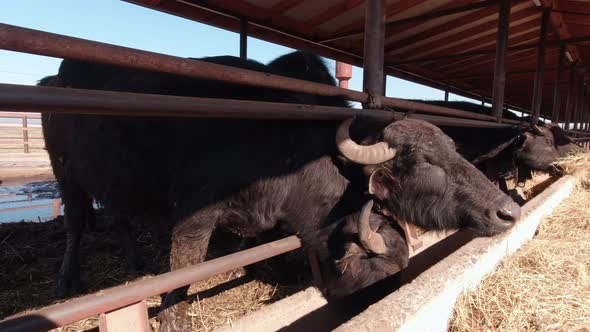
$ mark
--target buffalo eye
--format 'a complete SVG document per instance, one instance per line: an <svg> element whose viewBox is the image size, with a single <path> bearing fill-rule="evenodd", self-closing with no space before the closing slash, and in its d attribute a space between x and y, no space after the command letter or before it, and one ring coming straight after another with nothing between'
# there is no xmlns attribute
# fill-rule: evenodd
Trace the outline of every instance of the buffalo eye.
<svg viewBox="0 0 590 332"><path fill-rule="evenodd" d="M445 170L440 167L427 162L423 162L416 167L415 173L416 181L421 181L421 186L424 190L437 192L447 187L447 175Z"/></svg>

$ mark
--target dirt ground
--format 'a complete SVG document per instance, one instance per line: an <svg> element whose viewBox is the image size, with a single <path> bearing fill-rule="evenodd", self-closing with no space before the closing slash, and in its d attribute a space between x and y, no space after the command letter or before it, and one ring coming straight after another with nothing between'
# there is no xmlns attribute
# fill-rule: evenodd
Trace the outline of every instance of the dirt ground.
<svg viewBox="0 0 590 332"><path fill-rule="evenodd" d="M5 186L11 186L25 183L43 181L53 180L54 178L53 172L50 166L45 167L37 167L33 168L27 167L0 167L0 185Z"/></svg>
<svg viewBox="0 0 590 332"><path fill-rule="evenodd" d="M590 204L590 189L580 187L553 212L551 216L543 221L535 237L502 264L498 270L483 280L476 290L462 295L456 305L450 327L450 331L590 331Z"/></svg>

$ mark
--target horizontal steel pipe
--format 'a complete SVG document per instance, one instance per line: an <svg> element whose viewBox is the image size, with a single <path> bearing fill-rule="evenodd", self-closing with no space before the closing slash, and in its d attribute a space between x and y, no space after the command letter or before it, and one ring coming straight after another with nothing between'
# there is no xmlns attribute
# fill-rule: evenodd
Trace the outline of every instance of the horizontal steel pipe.
<svg viewBox="0 0 590 332"><path fill-rule="evenodd" d="M157 95L48 87L40 87L4 84L0 84L0 106L17 111L28 111L34 109L40 112L140 116L163 116L186 117L263 119L304 120L341 120L357 115L361 115L384 121L391 121L398 117L402 117L404 113L373 110L369 111L360 109L324 106L266 102ZM411 113L410 117L425 120L437 125L469 126L474 127L506 127L511 125L500 123Z"/></svg>
<svg viewBox="0 0 590 332"><path fill-rule="evenodd" d="M116 65L186 76L205 79L209 79L241 84L328 96L340 96L346 99L363 103L367 102L368 97L366 93L313 82L259 72L157 53L103 43L4 24L0 24L0 48L15 51L54 57L75 59ZM439 115L455 116L471 119L498 121L496 117L443 107L398 99L386 97L382 99L384 106L408 109Z"/></svg>
<svg viewBox="0 0 590 332"><path fill-rule="evenodd" d="M151 278L112 288L93 294L74 299L70 301L46 307L42 309L0 321L0 331L9 332L15 332L20 331L25 332L44 331L73 323L82 319L104 313L136 303L151 296L155 296L211 277L220 274L270 258L301 247L301 242L295 235L286 238L205 262L189 267L162 274Z"/></svg>
<svg viewBox="0 0 590 332"><path fill-rule="evenodd" d="M370 111L341 107L235 100L187 97L92 90L0 84L0 107L6 108L17 111L29 111L33 109L43 112L139 116L205 117L212 118L272 119L299 120L311 119L318 120L328 120L345 119L358 114L363 114L377 119L392 120L394 115L390 112L380 111Z"/></svg>

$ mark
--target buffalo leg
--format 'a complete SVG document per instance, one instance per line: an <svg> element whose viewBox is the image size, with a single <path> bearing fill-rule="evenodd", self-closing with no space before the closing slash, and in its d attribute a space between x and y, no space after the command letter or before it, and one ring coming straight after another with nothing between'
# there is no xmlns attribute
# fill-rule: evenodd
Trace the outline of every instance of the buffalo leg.
<svg viewBox="0 0 590 332"><path fill-rule="evenodd" d="M506 179L504 177L500 177L498 180L499 188L501 191L507 194L508 194L508 188Z"/></svg>
<svg viewBox="0 0 590 332"><path fill-rule="evenodd" d="M175 270L197 264L205 260L209 242L214 226L214 218L211 213L201 212L196 216L189 217L180 221L174 228L172 232L172 240L170 254L170 266L171 270ZM191 318L188 315L188 304L186 301L189 285L172 291L167 294L162 302L161 311L158 316L160 321L160 331L164 332L179 331L188 331L192 330Z"/></svg>
<svg viewBox="0 0 590 332"><path fill-rule="evenodd" d="M94 232L97 230L96 225L96 217L93 205L91 200L89 205L88 203L86 218L86 223L89 230L89 231Z"/></svg>
<svg viewBox="0 0 590 332"><path fill-rule="evenodd" d="M67 296L78 292L80 288L80 264L79 260L80 242L84 228L89 218L88 211L88 206L92 204L90 197L83 192L76 183L66 183L62 188L62 198L64 205L64 225L66 232L66 247L61 267L59 272L57 290L59 296Z"/></svg>
<svg viewBox="0 0 590 332"><path fill-rule="evenodd" d="M123 249L124 255L127 262L128 266L131 271L136 271L140 270L144 266L138 254L137 249L137 240L134 235L134 231L132 225L131 219L126 217L116 217L114 221Z"/></svg>

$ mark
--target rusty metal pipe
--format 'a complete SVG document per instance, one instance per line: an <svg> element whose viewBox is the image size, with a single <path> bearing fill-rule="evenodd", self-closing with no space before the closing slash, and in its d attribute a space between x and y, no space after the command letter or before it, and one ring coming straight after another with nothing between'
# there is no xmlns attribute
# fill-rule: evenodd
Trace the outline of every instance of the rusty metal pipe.
<svg viewBox="0 0 590 332"><path fill-rule="evenodd" d="M531 124L536 124L539 118L541 109L543 88L543 83L545 63L545 56L547 33L550 16L550 9L543 9L540 34L538 44L536 70L533 91L533 96L531 104Z"/></svg>
<svg viewBox="0 0 590 332"><path fill-rule="evenodd" d="M564 67L565 59L565 44L560 47L559 55L557 72L557 76L555 80L553 100L552 115L551 122L555 124L559 123L560 111L562 105L560 91L560 84Z"/></svg>
<svg viewBox="0 0 590 332"><path fill-rule="evenodd" d="M248 28L248 23L247 19L241 17L240 22L240 58L243 60L247 60L247 48Z"/></svg>
<svg viewBox="0 0 590 332"><path fill-rule="evenodd" d="M384 49L385 27L385 0L368 0L365 12L364 52L363 73L363 91L370 95L370 100L364 104L364 108L376 109L382 107L382 100L385 94L384 73Z"/></svg>
<svg viewBox="0 0 590 332"><path fill-rule="evenodd" d="M30 29L18 27L0 23L0 48L15 51L62 58L66 58L110 64L204 79L209 79L254 86L283 89L289 91L300 92L326 96L340 96L349 100L365 103L368 99L368 95L362 92L301 80L243 69L140 50L76 38ZM495 117L487 115L479 114L443 107L384 97L382 101L383 106L413 110L437 115L454 116L470 119L497 121ZM518 123L510 120L502 120L507 123Z"/></svg>
<svg viewBox="0 0 590 332"><path fill-rule="evenodd" d="M140 116L163 116L186 117L262 119L305 120L343 120L355 115L361 115L385 122L393 120L397 117L402 117L405 113L374 110L370 112L364 110L351 108L252 101L170 96L63 88L26 86L20 85L0 84L0 107L11 109L17 112L31 109L33 104L36 111L44 113L50 112L72 114L117 115ZM410 117L427 121L437 125L470 126L475 127L498 128L508 127L511 125L470 119L454 118L421 114L411 114Z"/></svg>
<svg viewBox="0 0 590 332"><path fill-rule="evenodd" d="M497 32L496 54L493 85L492 100L492 115L501 118L503 113L506 77L506 69L505 62L507 50L509 30L511 5L509 0L501 0L499 6L499 16Z"/></svg>
<svg viewBox="0 0 590 332"><path fill-rule="evenodd" d="M357 91L341 89L333 86L244 69L226 66L200 61L98 42L4 24L0 24L0 48L15 51L61 58L67 58L115 65L205 79L217 80L226 82L270 88L279 88L284 90L329 96L342 96L360 102L365 102L367 98L366 94Z"/></svg>
<svg viewBox="0 0 590 332"><path fill-rule="evenodd" d="M70 324L85 318L107 312L139 302L148 297L157 295L209 278L218 274L227 272L300 248L302 243L295 235L286 238L205 262L189 267L162 274L151 278L112 288L93 294L74 299L67 302L54 305L16 317L6 319L0 322L0 331L9 332L25 332L43 331Z"/></svg>

